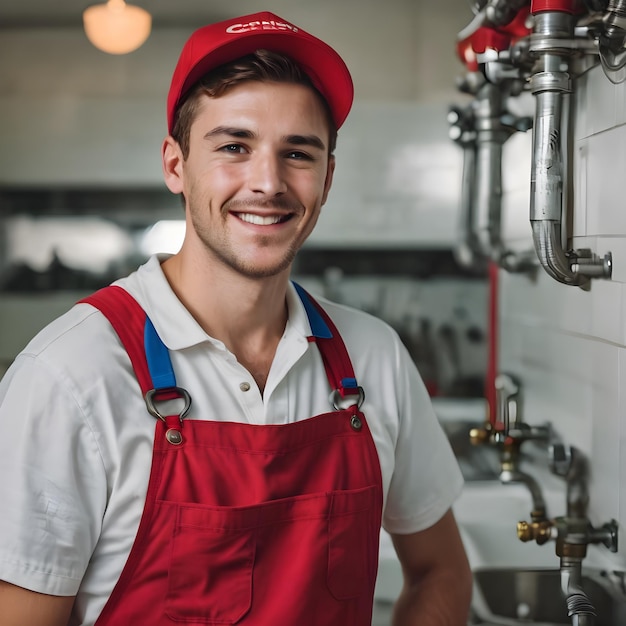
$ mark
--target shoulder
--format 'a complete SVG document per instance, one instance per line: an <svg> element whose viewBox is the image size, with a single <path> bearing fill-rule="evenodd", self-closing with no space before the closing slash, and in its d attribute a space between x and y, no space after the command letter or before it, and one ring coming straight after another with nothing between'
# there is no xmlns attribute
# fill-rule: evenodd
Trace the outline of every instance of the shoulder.
<svg viewBox="0 0 626 626"><path fill-rule="evenodd" d="M101 399L102 394L115 395L115 389L125 389L132 380L132 366L126 352L109 322L98 310L87 304L80 303L75 305L67 312L54 320L35 335L10 366L3 380L0 402L6 401L17 394L47 398L48 404L53 397L59 409L66 411L68 420L70 413L75 414L77 419L87 419L96 401ZM60 409L60 402L66 408Z"/></svg>
<svg viewBox="0 0 626 626"><path fill-rule="evenodd" d="M332 320L345 344L349 354L355 361L387 369L395 369L407 366L408 362L412 362L396 330L385 321L366 312L346 305L335 303L322 297L314 296L316 300Z"/></svg>
<svg viewBox="0 0 626 626"><path fill-rule="evenodd" d="M125 353L113 327L107 318L93 305L79 301L64 314L52 321L35 336L24 349L20 356L51 363L74 370L97 365L110 359L119 360ZM145 292L151 291L151 284L158 280L159 270L158 258L154 257L136 271L114 283L129 293L145 309Z"/></svg>
<svg viewBox="0 0 626 626"><path fill-rule="evenodd" d="M54 320L42 329L27 345L21 353L19 357L27 357L44 362L50 361L59 365L63 363L71 364L77 361L92 361L101 355L103 346L111 346L111 341L114 337L114 331L104 316L96 309L90 305L82 303L76 303L69 311Z"/></svg>
<svg viewBox="0 0 626 626"><path fill-rule="evenodd" d="M361 342L365 339L369 342L374 342L378 347L381 345L393 348L397 345L401 345L401 341L396 331L387 322L364 311L346 305L333 302L323 297L313 296L335 324L346 344L354 342Z"/></svg>

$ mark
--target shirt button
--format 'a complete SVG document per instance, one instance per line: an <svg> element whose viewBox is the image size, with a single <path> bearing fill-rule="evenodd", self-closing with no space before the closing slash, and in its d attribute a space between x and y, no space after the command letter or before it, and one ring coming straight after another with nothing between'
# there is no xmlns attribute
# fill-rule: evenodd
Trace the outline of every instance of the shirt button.
<svg viewBox="0 0 626 626"><path fill-rule="evenodd" d="M241 391L244 392L245 392L249 391L251 387L250 383L246 382L242 382L239 386Z"/></svg>

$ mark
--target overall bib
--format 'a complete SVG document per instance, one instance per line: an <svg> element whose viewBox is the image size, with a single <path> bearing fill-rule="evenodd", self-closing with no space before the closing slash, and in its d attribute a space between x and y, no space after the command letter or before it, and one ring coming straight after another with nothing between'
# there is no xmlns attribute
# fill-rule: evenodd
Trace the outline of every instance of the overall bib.
<svg viewBox="0 0 626 626"><path fill-rule="evenodd" d="M178 624L197 626L240 624L254 626L369 626L371 622L382 510L382 484L378 455L365 418L359 407L364 393L357 384L345 346L328 315L302 288L296 287L307 311L317 346L320 350L330 385L333 411L286 425L256 425L185 418L191 400L188 393L176 384L169 354L142 308L124 289L112 285L82 300L101 310L114 327L128 353L150 413L156 418L152 465L145 505L135 541L119 580L95 625L100 626L156 626ZM175 396L187 404L180 415L161 414L159 407Z"/></svg>

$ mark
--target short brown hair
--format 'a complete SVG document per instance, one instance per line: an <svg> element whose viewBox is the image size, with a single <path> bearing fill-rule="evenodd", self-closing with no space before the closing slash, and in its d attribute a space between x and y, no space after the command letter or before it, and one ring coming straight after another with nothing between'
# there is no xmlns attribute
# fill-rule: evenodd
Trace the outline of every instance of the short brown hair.
<svg viewBox="0 0 626 626"><path fill-rule="evenodd" d="M185 160L189 153L189 140L191 126L197 113L200 95L207 95L214 98L222 95L231 88L246 81L270 81L305 85L314 91L323 105L329 129L329 154L332 154L336 146L337 130L328 103L315 87L304 71L293 61L285 55L266 50L257 50L256 52L221 66L207 74L191 88L176 112L172 136L180 146Z"/></svg>

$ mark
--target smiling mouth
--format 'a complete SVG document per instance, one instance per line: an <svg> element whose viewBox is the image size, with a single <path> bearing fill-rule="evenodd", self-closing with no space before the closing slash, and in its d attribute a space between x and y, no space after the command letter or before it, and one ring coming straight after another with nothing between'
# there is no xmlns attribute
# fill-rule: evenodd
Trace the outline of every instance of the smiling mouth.
<svg viewBox="0 0 626 626"><path fill-rule="evenodd" d="M255 214L245 213L237 213L236 216L243 221L252 224L266 226L288 221L292 216L292 214L283 215L263 216Z"/></svg>

